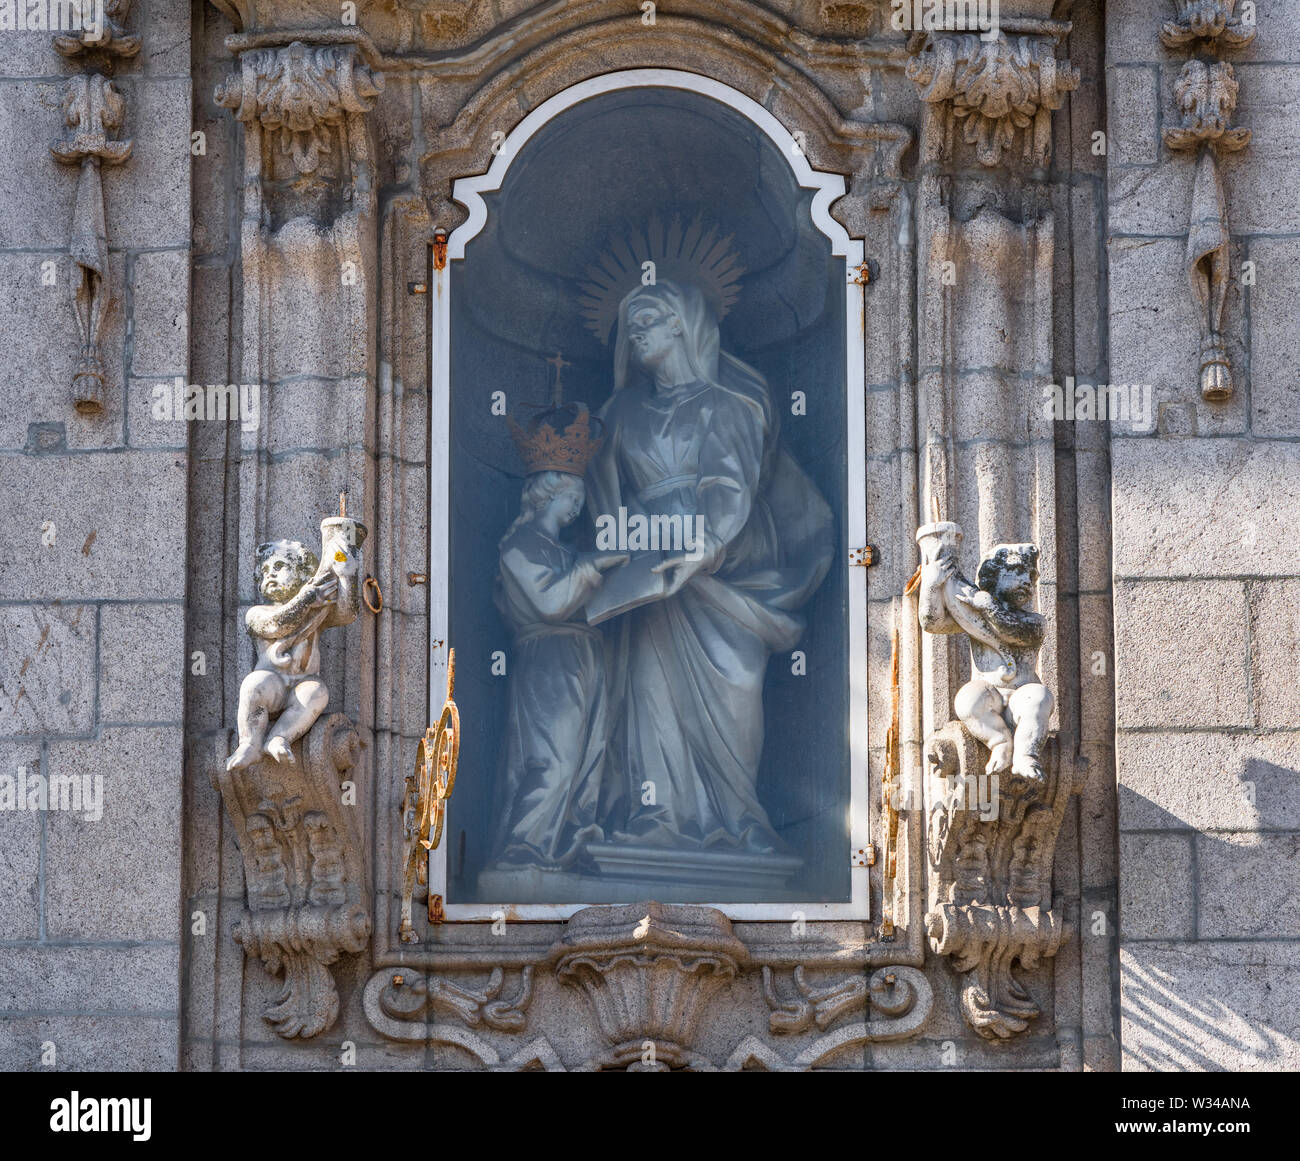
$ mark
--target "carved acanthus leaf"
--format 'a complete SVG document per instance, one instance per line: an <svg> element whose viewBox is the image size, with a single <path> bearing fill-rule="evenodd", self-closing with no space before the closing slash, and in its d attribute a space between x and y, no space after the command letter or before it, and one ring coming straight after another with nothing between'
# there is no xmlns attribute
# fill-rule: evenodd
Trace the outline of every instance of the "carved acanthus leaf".
<svg viewBox="0 0 1300 1161"><path fill-rule="evenodd" d="M1040 167L1047 167L1051 152L1051 112L1061 106L1065 94L1079 87L1080 72L1066 61L1057 62L1054 36L1001 34L988 42L975 33L933 33L915 35L909 47L916 55L907 63L906 74L921 87L921 100L929 104L947 103L950 115L964 124L964 139L975 146L979 163L991 167L1001 163L1003 150L1012 148L1017 131L1025 131L1024 157Z"/></svg>
<svg viewBox="0 0 1300 1161"><path fill-rule="evenodd" d="M66 164L78 164L90 156L110 164L119 164L129 158L133 144L130 140L116 140L114 134L123 127L125 116L125 102L111 80L97 73L72 76L66 83L62 107L66 129L65 137L51 144L51 151L57 160Z"/></svg>
<svg viewBox="0 0 1300 1161"><path fill-rule="evenodd" d="M1232 65L1226 62L1205 62L1193 58L1185 63L1175 86L1175 96L1181 123L1176 127L1166 128L1163 135L1166 145L1172 150L1191 150L1203 143L1210 143L1220 150L1231 152L1239 150L1249 143L1252 132L1246 128L1231 128L1229 123L1236 108L1239 87Z"/></svg>
<svg viewBox="0 0 1300 1161"><path fill-rule="evenodd" d="M1176 19L1164 23L1159 37L1166 48L1179 48L1204 40L1213 51L1221 47L1233 48L1245 46L1253 40L1256 31L1253 23L1247 26L1235 12L1236 0L1175 0Z"/></svg>
<svg viewBox="0 0 1300 1161"><path fill-rule="evenodd" d="M252 49L241 54L241 72L226 79L214 92L217 104L234 110L236 118L247 123L255 120L270 133L277 134L282 148L290 155L300 174L315 172L323 155L331 152L330 132L342 124L348 115L368 112L384 86L384 76L358 60L358 46L349 44L313 46L297 41L284 47Z"/></svg>

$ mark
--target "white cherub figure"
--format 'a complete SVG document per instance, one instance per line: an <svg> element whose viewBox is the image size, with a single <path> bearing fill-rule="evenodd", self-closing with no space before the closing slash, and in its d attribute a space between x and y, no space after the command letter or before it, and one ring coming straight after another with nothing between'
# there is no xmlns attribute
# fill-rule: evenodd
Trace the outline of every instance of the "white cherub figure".
<svg viewBox="0 0 1300 1161"><path fill-rule="evenodd" d="M355 585L356 559L345 545L334 550L334 559L320 565L316 555L298 541L279 540L260 544L256 551L255 586L267 603L249 608L244 621L257 649L257 663L241 684L238 711L239 745L228 761L227 769L245 769L267 756L278 762L293 762L291 744L306 734L328 704L329 692L320 676L319 636L323 629L352 623L359 613L359 594ZM268 737L267 731L274 714L280 715Z"/></svg>
<svg viewBox="0 0 1300 1161"><path fill-rule="evenodd" d="M1042 780L1041 753L1054 703L1052 692L1042 684L1035 667L1044 636L1045 619L1030 608L1038 576L1038 547L1027 543L998 545L980 565L975 586L957 573L956 546L962 535L957 525L940 521L917 532L927 556L922 568L919 610L922 627L931 633L965 633L969 640L974 675L954 696L954 712L969 732L991 750L987 774L1011 773L1026 779Z"/></svg>

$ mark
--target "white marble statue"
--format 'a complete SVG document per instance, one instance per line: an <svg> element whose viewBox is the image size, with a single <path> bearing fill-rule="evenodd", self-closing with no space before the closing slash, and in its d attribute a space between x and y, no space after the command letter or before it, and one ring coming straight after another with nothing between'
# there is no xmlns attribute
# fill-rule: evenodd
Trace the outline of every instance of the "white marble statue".
<svg viewBox="0 0 1300 1161"><path fill-rule="evenodd" d="M611 621L614 660L609 672L614 704L622 708L611 737L610 765L630 805L623 838L637 844L674 849L708 849L769 855L783 848L756 793L764 735L763 690L769 656L792 649L805 628L801 613L831 567L834 539L830 509L807 475L779 442L779 415L766 380L757 370L721 349L717 315L694 285L664 281L629 291L618 310L613 394L602 410L606 440L586 472L593 513L627 512L650 519L703 518L703 531L689 551L669 552L652 570L667 581L652 597ZM655 789L653 801L642 795L647 782ZM606 584L620 583L617 569Z"/></svg>
<svg viewBox="0 0 1300 1161"><path fill-rule="evenodd" d="M1038 547L1029 543L997 545L979 567L975 585L958 574L956 554L963 533L956 523L941 521L922 527L916 535L923 552L918 615L923 629L934 634L965 633L969 639L973 676L954 697L954 711L967 730L991 751L985 772L991 775L1007 772L1032 780L1042 780L1041 754L1054 704L1051 692L1042 683L1035 667L1044 636L1044 618L1030 608L1038 575Z"/></svg>
<svg viewBox="0 0 1300 1161"><path fill-rule="evenodd" d="M584 603L601 582L604 571L626 562L628 555L614 552L579 553L563 541L561 532L578 518L585 500L585 486L571 463L530 472L523 488L519 515L500 541L500 568L495 594L496 604L514 631L513 663L510 670L508 727L503 752L499 828L495 843L498 867L528 866L561 870L580 858L584 843L604 837L597 815L606 746L608 697L602 636L583 616ZM534 447L523 444L526 457Z"/></svg>
<svg viewBox="0 0 1300 1161"><path fill-rule="evenodd" d="M244 769L267 757L279 762L293 762L291 744L306 734L328 704L329 692L320 675L319 636L325 628L350 624L359 613L359 550L366 534L365 526L342 515L322 521L322 562L300 542L280 539L257 546L254 584L266 603L250 607L244 620L258 652L255 667L241 682L238 711L238 746L227 762L227 769ZM279 715L268 733L273 715Z"/></svg>

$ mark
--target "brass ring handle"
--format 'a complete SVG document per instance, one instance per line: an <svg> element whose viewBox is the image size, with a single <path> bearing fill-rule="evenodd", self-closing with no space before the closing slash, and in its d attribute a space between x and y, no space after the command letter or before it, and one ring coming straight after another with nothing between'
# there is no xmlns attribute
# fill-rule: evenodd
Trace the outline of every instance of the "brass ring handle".
<svg viewBox="0 0 1300 1161"><path fill-rule="evenodd" d="M362 598L368 609L376 615L382 612L383 606L383 599L382 592L378 583L373 576L367 575L362 585ZM377 603L372 603L368 591L372 585Z"/></svg>

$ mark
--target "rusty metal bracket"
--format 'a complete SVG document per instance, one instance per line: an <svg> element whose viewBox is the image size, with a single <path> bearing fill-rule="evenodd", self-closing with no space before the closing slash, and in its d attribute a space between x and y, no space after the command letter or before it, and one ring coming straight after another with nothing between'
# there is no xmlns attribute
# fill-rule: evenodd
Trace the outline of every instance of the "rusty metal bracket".
<svg viewBox="0 0 1300 1161"><path fill-rule="evenodd" d="M874 843L869 843L863 848L853 849L851 856L851 867L871 867L875 865L876 859L876 853Z"/></svg>
<svg viewBox="0 0 1300 1161"><path fill-rule="evenodd" d="M426 282L420 281L412 281L408 283L408 293L412 295L422 295L428 293L428 286Z"/></svg>
<svg viewBox="0 0 1300 1161"><path fill-rule="evenodd" d="M870 567L878 562L878 556L875 546L867 545L862 547L849 550L849 565L855 567Z"/></svg>
<svg viewBox="0 0 1300 1161"><path fill-rule="evenodd" d="M871 272L868 262L865 261L851 271L849 282L858 285L867 285L871 280Z"/></svg>
<svg viewBox="0 0 1300 1161"><path fill-rule="evenodd" d="M445 229L440 228L435 230L432 244L434 269L439 271L446 268L448 247L448 235Z"/></svg>

